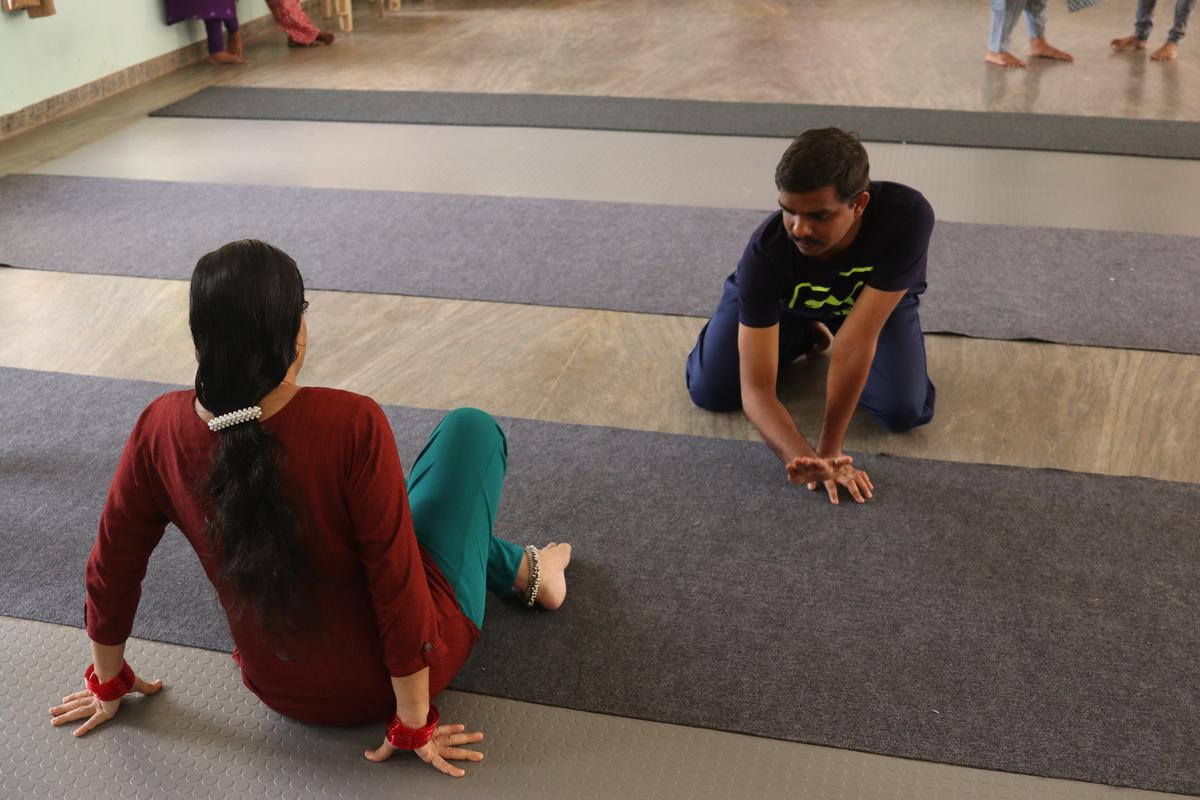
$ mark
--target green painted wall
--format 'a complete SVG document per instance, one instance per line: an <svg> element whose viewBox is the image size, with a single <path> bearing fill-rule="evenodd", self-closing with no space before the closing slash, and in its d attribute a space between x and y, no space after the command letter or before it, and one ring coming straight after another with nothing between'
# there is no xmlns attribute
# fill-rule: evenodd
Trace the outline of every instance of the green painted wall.
<svg viewBox="0 0 1200 800"><path fill-rule="evenodd" d="M134 65L160 56L204 38L203 25L196 21L181 22L173 26L165 25L164 0L56 0L57 15L33 20L24 13L0 13L0 115L5 115ZM264 0L238 0L239 21L245 22L270 13Z"/></svg>

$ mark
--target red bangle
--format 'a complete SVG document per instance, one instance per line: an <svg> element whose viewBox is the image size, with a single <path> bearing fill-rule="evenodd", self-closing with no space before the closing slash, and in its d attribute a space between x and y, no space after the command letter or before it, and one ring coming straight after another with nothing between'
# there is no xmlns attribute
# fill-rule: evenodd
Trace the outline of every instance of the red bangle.
<svg viewBox="0 0 1200 800"><path fill-rule="evenodd" d="M414 729L405 726L398 716L394 716L387 730L387 739L392 746L400 750L414 750L422 747L432 740L440 718L439 710L431 703L426 723L423 727Z"/></svg>
<svg viewBox="0 0 1200 800"><path fill-rule="evenodd" d="M102 683L96 676L94 665L89 665L85 674L85 688L98 699L105 702L117 700L132 690L135 682L135 674L127 662L123 661L122 669L115 677Z"/></svg>

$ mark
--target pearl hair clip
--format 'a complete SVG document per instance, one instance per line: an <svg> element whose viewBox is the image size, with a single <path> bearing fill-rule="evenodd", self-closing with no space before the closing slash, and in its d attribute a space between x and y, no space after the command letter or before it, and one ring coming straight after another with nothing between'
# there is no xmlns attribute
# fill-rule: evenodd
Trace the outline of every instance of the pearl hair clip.
<svg viewBox="0 0 1200 800"><path fill-rule="evenodd" d="M260 406L252 406L247 408L227 413L209 420L207 424L210 430L214 432L242 423L260 418L262 413Z"/></svg>

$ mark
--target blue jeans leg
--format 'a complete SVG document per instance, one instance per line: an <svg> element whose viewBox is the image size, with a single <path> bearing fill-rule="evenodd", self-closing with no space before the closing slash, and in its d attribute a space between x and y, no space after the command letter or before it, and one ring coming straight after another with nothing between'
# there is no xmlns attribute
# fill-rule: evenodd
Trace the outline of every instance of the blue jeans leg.
<svg viewBox="0 0 1200 800"><path fill-rule="evenodd" d="M989 51L994 52L1008 52L1011 33L1017 21L1025 9L1026 4L1025 0L991 0L990 5L991 10L989 32Z"/></svg>
<svg viewBox="0 0 1200 800"><path fill-rule="evenodd" d="M1047 0L1026 0L1025 9L1025 15L1030 38L1045 38L1045 34L1047 14Z"/></svg>
<svg viewBox="0 0 1200 800"><path fill-rule="evenodd" d="M1177 44L1185 35L1189 18L1191 13L1194 9L1197 0L1177 0L1175 10L1173 25L1168 35L1168 42Z"/></svg>

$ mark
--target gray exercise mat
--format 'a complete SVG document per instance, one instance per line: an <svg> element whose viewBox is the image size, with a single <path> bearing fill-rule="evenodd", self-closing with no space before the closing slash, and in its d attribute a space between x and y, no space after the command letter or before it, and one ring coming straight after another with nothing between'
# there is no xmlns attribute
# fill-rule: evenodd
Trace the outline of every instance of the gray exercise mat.
<svg viewBox="0 0 1200 800"><path fill-rule="evenodd" d="M248 237L265 239L295 256L310 288L701 316L713 313L723 284L766 211L499 197L170 182L14 174L0 179L0 263L19 267L187 280L199 256L229 241ZM1200 239L1185 236L942 222L936 226L929 257L929 290L923 299L922 320L926 330L985 338L1020 339L1200 354L1200 326L1195 324L1194 298L1200 296Z"/></svg>
<svg viewBox="0 0 1200 800"><path fill-rule="evenodd" d="M456 689L565 707L954 764L1178 792L1200 793L1200 741L1194 736L1200 599L1200 486L1140 479L882 457L860 457L877 486L877 500L863 507L830 505L818 495L786 484L775 458L757 443L504 419L510 442L510 467L498 530L516 541L569 540L577 546L567 604L557 613L536 613L499 600L489 604L482 642L454 684ZM82 573L107 485L123 441L144 404L171 386L0 368L0 614L81 625ZM168 533L150 564L135 634L147 638L228 650L227 627L188 545L178 533ZM388 407L404 462L410 465L440 412Z"/></svg>
<svg viewBox="0 0 1200 800"><path fill-rule="evenodd" d="M154 112L151 116L482 126L533 127L790 138L807 129L833 126L856 131L865 141L1093 153L1191 159L1200 158L1200 125L1194 122L974 111L591 96L303 89L213 86Z"/></svg>

